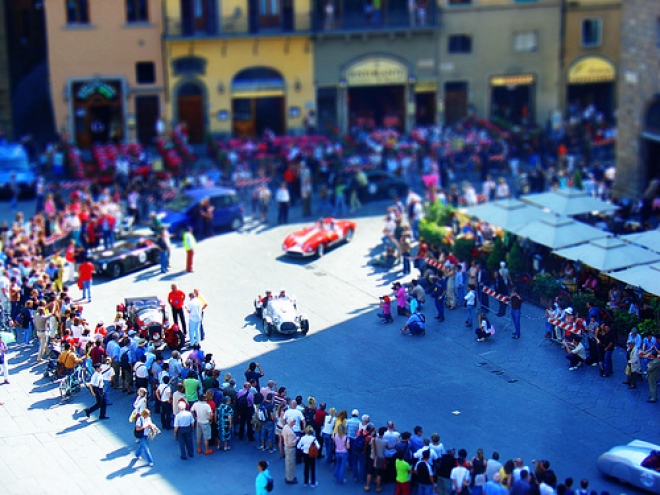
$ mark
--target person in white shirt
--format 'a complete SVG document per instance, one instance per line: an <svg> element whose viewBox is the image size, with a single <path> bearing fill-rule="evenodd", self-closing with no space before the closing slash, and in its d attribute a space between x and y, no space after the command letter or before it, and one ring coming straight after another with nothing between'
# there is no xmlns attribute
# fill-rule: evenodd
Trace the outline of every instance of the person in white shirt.
<svg viewBox="0 0 660 495"><path fill-rule="evenodd" d="M101 363L94 363L94 373L91 378L88 386L96 401L93 407L84 409L84 413L88 419L91 413L100 409L100 414L99 419L109 419L106 415L106 402L103 390L103 377L101 371Z"/></svg>
<svg viewBox="0 0 660 495"><path fill-rule="evenodd" d="M284 414L285 423L295 422L292 428L295 433L300 436L305 425L305 422L303 414L298 408L297 410L298 405L296 400L291 400L289 405L289 409Z"/></svg>
<svg viewBox="0 0 660 495"><path fill-rule="evenodd" d="M475 287L472 283L468 285L469 291L464 298L467 310L466 325L471 327L473 324L474 309L476 304L476 298Z"/></svg>
<svg viewBox="0 0 660 495"><path fill-rule="evenodd" d="M458 494L458 493L465 494L469 493L470 473L468 469L464 465L466 460L459 457L457 460L457 466L453 468L450 475L450 479L452 484L452 489L453 493Z"/></svg>
<svg viewBox="0 0 660 495"><path fill-rule="evenodd" d="M160 403L162 430L168 430L172 428L172 390L170 384L170 377L166 375L162 377L161 382L157 388L155 393L155 397Z"/></svg>
<svg viewBox="0 0 660 495"><path fill-rule="evenodd" d="M288 190L286 182L282 182L281 186L276 190L275 198L278 210L278 217L277 224L288 224L288 217L290 201L290 194Z"/></svg>
<svg viewBox="0 0 660 495"><path fill-rule="evenodd" d="M204 454L208 455L213 453L213 450L209 448L209 441L211 438L211 422L213 419L213 412L210 406L206 401L206 397L203 393L198 396L200 400L194 403L191 410L196 419L196 429L197 451L198 453L202 453L202 438L203 440Z"/></svg>
<svg viewBox="0 0 660 495"><path fill-rule="evenodd" d="M202 302L196 297L194 293L189 293L189 301L186 308L189 314L189 323L188 323L190 339L190 345L199 344L200 342L200 331L202 319Z"/></svg>

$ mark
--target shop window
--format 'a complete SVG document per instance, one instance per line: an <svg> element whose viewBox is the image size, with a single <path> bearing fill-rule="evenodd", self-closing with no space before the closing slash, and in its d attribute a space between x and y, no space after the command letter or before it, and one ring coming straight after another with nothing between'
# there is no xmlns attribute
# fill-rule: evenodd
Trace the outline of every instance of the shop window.
<svg viewBox="0 0 660 495"><path fill-rule="evenodd" d="M538 48L538 36L537 32L533 31L514 33L514 51L520 53L525 53L536 52Z"/></svg>
<svg viewBox="0 0 660 495"><path fill-rule="evenodd" d="M448 5L470 5L472 4L472 0L447 0Z"/></svg>
<svg viewBox="0 0 660 495"><path fill-rule="evenodd" d="M89 24L89 19L88 0L66 0L66 6L67 24Z"/></svg>
<svg viewBox="0 0 660 495"><path fill-rule="evenodd" d="M448 39L448 53L453 54L468 54L472 52L472 37L468 35L464 34L460 34L456 35L450 35Z"/></svg>
<svg viewBox="0 0 660 495"><path fill-rule="evenodd" d="M599 46L601 43L601 39L602 23L601 19L595 18L589 18L587 19L583 19L582 24L582 46L587 47Z"/></svg>
<svg viewBox="0 0 660 495"><path fill-rule="evenodd" d="M148 22L148 8L147 6L148 0L126 0L126 20L128 23L143 22Z"/></svg>
<svg viewBox="0 0 660 495"><path fill-rule="evenodd" d="M660 48L660 17L657 17L656 20L655 30L656 32L656 47L659 48Z"/></svg>
<svg viewBox="0 0 660 495"><path fill-rule="evenodd" d="M153 84L156 82L155 77L155 66L153 62L137 62L136 65L136 80L138 84Z"/></svg>

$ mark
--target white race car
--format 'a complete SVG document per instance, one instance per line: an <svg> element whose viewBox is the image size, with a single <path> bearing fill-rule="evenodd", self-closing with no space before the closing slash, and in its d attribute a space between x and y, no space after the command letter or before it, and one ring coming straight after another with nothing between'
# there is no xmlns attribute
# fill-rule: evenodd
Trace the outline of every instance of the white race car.
<svg viewBox="0 0 660 495"><path fill-rule="evenodd" d="M284 298L275 298L267 300L265 304L260 307L264 333L269 337L273 332L277 332L288 335L295 334L299 329L303 334L307 334L309 327L309 320L303 315L298 313L294 299L289 296Z"/></svg>
<svg viewBox="0 0 660 495"><path fill-rule="evenodd" d="M643 467L642 463L651 452L656 451L660 451L660 446L647 442L639 440L634 440L626 445L616 446L611 449L600 456L597 462L597 466L601 473L605 475L619 480L624 483L628 483L643 490L654 493L660 494L660 472Z"/></svg>

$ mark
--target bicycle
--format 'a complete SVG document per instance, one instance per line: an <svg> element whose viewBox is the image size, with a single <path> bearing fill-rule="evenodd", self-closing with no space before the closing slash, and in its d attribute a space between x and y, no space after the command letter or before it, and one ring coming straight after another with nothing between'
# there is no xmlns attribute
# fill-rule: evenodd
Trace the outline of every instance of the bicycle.
<svg viewBox="0 0 660 495"><path fill-rule="evenodd" d="M71 399L75 393L81 390L82 387L86 386L88 379L88 373L86 369L83 365L77 365L71 374L69 374L60 380L59 385L59 391L61 399L64 401Z"/></svg>

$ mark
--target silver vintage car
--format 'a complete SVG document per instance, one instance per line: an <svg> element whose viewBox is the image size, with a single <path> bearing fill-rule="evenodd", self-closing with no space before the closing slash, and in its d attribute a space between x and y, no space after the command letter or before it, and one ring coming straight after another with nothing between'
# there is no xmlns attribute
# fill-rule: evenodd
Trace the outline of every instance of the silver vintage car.
<svg viewBox="0 0 660 495"><path fill-rule="evenodd" d="M660 446L640 440L635 440L626 445L616 446L601 455L597 462L597 466L600 472L608 476L655 494L660 494L660 472L643 467L642 462L653 451L660 451Z"/></svg>
<svg viewBox="0 0 660 495"><path fill-rule="evenodd" d="M284 298L274 298L266 301L266 304L260 308L261 312L264 332L266 336L270 336L274 332L278 332L282 334L295 334L299 329L303 334L307 334L309 327L309 322L307 318L298 312L294 299L289 297Z"/></svg>

